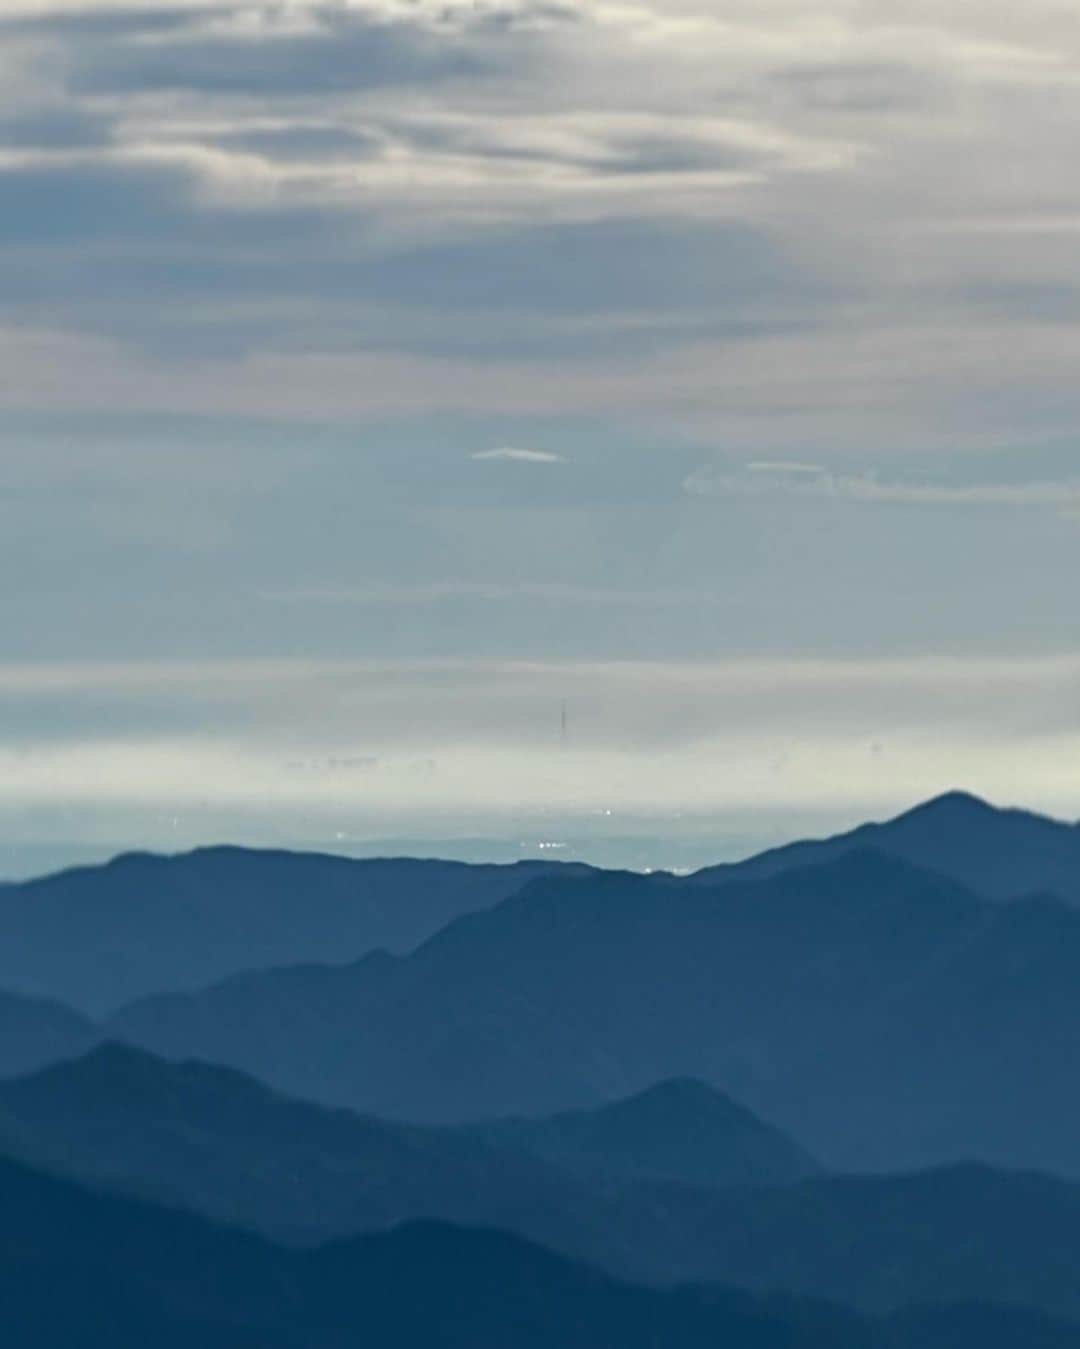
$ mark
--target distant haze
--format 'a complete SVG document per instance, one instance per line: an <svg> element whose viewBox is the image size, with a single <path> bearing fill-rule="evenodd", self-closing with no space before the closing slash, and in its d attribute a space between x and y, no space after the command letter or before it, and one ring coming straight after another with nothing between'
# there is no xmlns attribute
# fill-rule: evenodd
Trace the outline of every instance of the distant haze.
<svg viewBox="0 0 1080 1349"><path fill-rule="evenodd" d="M960 784L1003 804L1021 804L1070 818L1075 812L1080 737L1072 730L1080 663L1067 659L890 659L671 663L149 663L10 666L0 677L0 819L5 833L0 865L9 876L138 846L170 851L222 840L365 853L412 853L495 860L547 855L636 868L691 868L748 854L771 844L885 815Z"/></svg>

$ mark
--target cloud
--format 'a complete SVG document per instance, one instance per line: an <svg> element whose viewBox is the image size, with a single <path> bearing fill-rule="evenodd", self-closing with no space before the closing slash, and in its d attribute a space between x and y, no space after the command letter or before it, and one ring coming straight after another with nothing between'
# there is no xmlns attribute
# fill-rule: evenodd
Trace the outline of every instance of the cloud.
<svg viewBox="0 0 1080 1349"><path fill-rule="evenodd" d="M42 153L4 167L0 145L0 328L7 313L14 325L96 333L151 352L226 360L254 349L319 353L387 351L439 354L461 352L488 359L548 358L667 346L676 332L718 332L726 341L805 328L822 285L792 262L765 232L734 224L676 227L662 221L498 222L429 239L408 228L388 233L373 211L358 217L350 189L329 204L309 199L336 145L352 157L348 175L370 174L369 192L395 159L397 141L376 131L350 133L324 123L217 133L215 154L134 150L99 120L91 127L104 148L75 157ZM277 172L301 175L304 191L278 187ZM76 135L78 122L61 124L65 135ZM222 367L223 390L236 382Z"/></svg>
<svg viewBox="0 0 1080 1349"><path fill-rule="evenodd" d="M187 29L208 7L204 0L193 0L185 5L142 6L119 0L115 3L74 0L69 3L47 0L25 3L14 0L0 17L0 29L11 41L29 37L36 40L77 38L84 39L127 39L166 34L170 31Z"/></svg>
<svg viewBox="0 0 1080 1349"><path fill-rule="evenodd" d="M234 18L190 16L187 23L171 22L157 44L118 42L74 53L71 83L74 90L96 96L170 91L227 97L329 95L457 78L475 78L484 72L480 54L463 44L469 28L465 23L433 24L405 16L323 5L305 7L241 8ZM141 27L146 19L137 13L133 21Z"/></svg>
<svg viewBox="0 0 1080 1349"><path fill-rule="evenodd" d="M1070 631L1076 532L1055 517L1076 512L1075 427L1080 416L1080 187L1066 173L1080 113L1080 29L1056 0L850 3L742 0L339 0L10 0L0 22L0 406L4 411L1 570L21 579L0 602L12 649L35 653L302 650L371 654L703 656L789 647L827 651L1059 642ZM371 601L357 624L327 602L276 608L261 596L290 588ZM986 463L990 450L1058 440L1062 462ZM96 412L132 469L105 472L87 446ZM728 510L721 530L703 497L790 502L799 509ZM47 445L67 450L45 488L32 485ZM732 448L727 462L691 473L716 444ZM544 470L548 445L567 456L567 468ZM490 472L462 466L494 446Z"/></svg>
<svg viewBox="0 0 1080 1349"><path fill-rule="evenodd" d="M31 810L40 822L70 812L76 827L112 828L113 837L144 838L177 815L200 842L226 818L243 829L319 829L344 816L355 826L374 815L429 823L453 812L553 811L568 819L599 807L659 816L687 810L703 820L718 811L842 807L857 814L904 805L958 783L1005 801L1020 799L1076 814L1075 688L1080 671L1076 659L810 660L777 658L717 663L277 662L8 667L0 673L0 814ZM297 772L297 763L364 767L357 773ZM570 740L561 739L559 710L569 705Z"/></svg>
<svg viewBox="0 0 1080 1349"><path fill-rule="evenodd" d="M772 78L779 92L811 111L851 114L862 117L916 110L937 104L948 97L948 86L933 68L921 68L915 63L883 61L838 61L818 65L811 61L795 64L774 72Z"/></svg>
<svg viewBox="0 0 1080 1349"><path fill-rule="evenodd" d="M475 460L486 461L515 462L545 464L566 462L564 456L548 451L507 446L474 452L470 457Z"/></svg>
<svg viewBox="0 0 1080 1349"><path fill-rule="evenodd" d="M110 120L103 115L72 107L44 106L0 115L0 149L9 151L36 152L76 151L102 147L109 143Z"/></svg>
<svg viewBox="0 0 1080 1349"><path fill-rule="evenodd" d="M875 20L834 2L819 16L785 0L763 12L744 0L719 15L687 0L641 0L633 5L535 0L373 0L147 5L88 0L23 0L0 19L0 179L7 178L1 321L100 334L160 356L215 363L224 390L251 350L452 352L531 361L541 398L554 370L582 360L682 354L723 373L710 400L704 372L684 403L686 418L743 416L738 395L766 372L778 387L775 409L750 409L753 419L863 418L847 406L857 396L892 433L916 406L941 423L934 401L907 370L920 352L903 330L914 311L955 330L952 359L991 380L997 360L980 340L984 325L1013 326L1028 302L1009 280L1061 295L1080 266L1064 248L1045 278L1032 274L1045 249L994 251L992 221L1079 209L1062 198L1055 148L1070 144L1069 34L1045 0L1008 22L996 8L887 7ZM602 411L673 382L661 361L610 377ZM843 389L843 363L889 342L889 360ZM980 407L977 380L954 384L965 411ZM785 389L828 357L828 378ZM1056 88L1060 120L1033 91ZM787 337L802 340L798 351L764 346ZM1025 142L1047 146L1043 157L1022 154ZM981 308L964 297L1000 296Z"/></svg>
<svg viewBox="0 0 1080 1349"><path fill-rule="evenodd" d="M1080 479L1045 481L958 482L882 479L872 474L831 473L821 466L792 462L753 461L740 473L724 467L703 466L685 479L684 490L693 496L752 499L787 498L850 501L859 503L919 507L1051 509L1070 515L1080 510Z"/></svg>

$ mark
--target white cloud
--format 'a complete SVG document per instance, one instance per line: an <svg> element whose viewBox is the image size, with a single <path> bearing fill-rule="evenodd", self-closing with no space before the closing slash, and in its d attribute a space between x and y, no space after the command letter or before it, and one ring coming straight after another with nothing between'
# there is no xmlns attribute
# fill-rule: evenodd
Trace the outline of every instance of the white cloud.
<svg viewBox="0 0 1080 1349"><path fill-rule="evenodd" d="M526 448L511 447L507 446L476 452L471 456L474 460L547 464L566 462L564 456L548 451Z"/></svg>

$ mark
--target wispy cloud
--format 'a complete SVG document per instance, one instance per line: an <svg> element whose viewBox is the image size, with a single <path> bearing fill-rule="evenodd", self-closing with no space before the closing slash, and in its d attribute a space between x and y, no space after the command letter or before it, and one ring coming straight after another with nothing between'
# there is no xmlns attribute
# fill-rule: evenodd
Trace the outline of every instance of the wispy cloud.
<svg viewBox="0 0 1080 1349"><path fill-rule="evenodd" d="M535 449L506 446L475 452L471 456L474 460L487 461L514 462L548 464L565 462L564 456L553 452Z"/></svg>
<svg viewBox="0 0 1080 1349"><path fill-rule="evenodd" d="M793 462L753 461L737 472L725 467L703 466L685 479L684 490L695 496L760 499L782 497L853 501L861 503L921 507L1052 509L1071 515L1080 509L1080 479L991 482L949 482L898 478L884 479L872 474L833 473L820 466Z"/></svg>
<svg viewBox="0 0 1080 1349"><path fill-rule="evenodd" d="M369 361L477 355L479 394L455 371L399 375L412 402L443 408L451 393L475 412L501 397L487 366L516 359L517 408L582 404L613 419L643 407L741 437L749 421L784 458L806 443L897 443L898 432L994 435L1010 417L1076 422L1078 263L1068 238L1023 240L1025 231L1080 218L1074 187L1060 179L1076 119L1078 32L1052 0L1030 0L1019 17L998 5L931 6L884 0L878 18L835 0L813 13L789 0L767 6L736 0L720 13L688 0L341 0L171 0L15 0L0 7L0 328L109 342L117 387L60 377L57 392L14 374L9 397L43 406L136 400L164 410L242 402L245 412L320 415L349 396L361 410L386 397L386 376L364 377ZM288 366L249 391L250 372L277 358ZM145 372L134 353L160 355L176 358ZM1031 295L1011 281L1054 297L1033 314ZM574 89L566 107L551 96L557 87Z"/></svg>

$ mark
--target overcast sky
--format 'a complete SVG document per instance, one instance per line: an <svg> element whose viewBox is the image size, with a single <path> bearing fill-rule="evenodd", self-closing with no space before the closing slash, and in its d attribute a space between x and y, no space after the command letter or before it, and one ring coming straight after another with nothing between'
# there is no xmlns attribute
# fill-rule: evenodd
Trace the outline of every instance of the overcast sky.
<svg viewBox="0 0 1080 1349"><path fill-rule="evenodd" d="M1062 0L825 0L813 6L791 0L291 0L262 4L0 0L0 827L8 840L94 838L159 845L238 833L326 833L482 831L506 810L722 817L735 811L878 813L952 785L1080 815L1080 449L1080 178L1072 171L1080 122L1080 9Z"/></svg>

